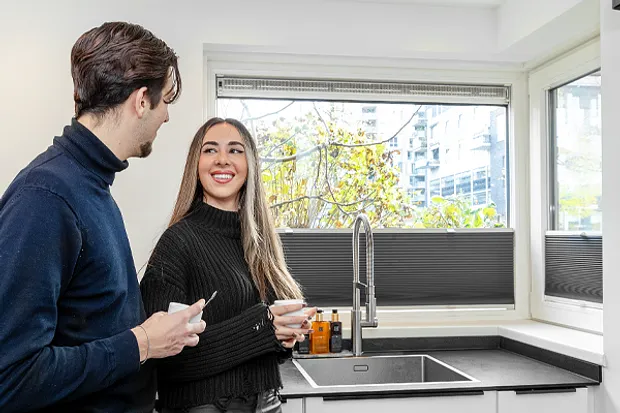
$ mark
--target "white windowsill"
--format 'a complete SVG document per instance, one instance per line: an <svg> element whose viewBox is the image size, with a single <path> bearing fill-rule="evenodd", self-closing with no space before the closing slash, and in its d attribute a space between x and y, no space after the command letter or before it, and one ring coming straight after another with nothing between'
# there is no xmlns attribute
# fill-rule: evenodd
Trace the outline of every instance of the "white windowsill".
<svg viewBox="0 0 620 413"><path fill-rule="evenodd" d="M496 335L572 357L599 365L605 366L605 359L603 349L603 336L595 334L530 320L520 320L516 321L486 322L478 322L451 324L442 324L399 327L383 327L363 329L363 338L410 337L439 337ZM350 329L343 329L343 336L350 336Z"/></svg>
<svg viewBox="0 0 620 413"><path fill-rule="evenodd" d="M499 335L504 337L549 350L599 365L605 366L605 359L603 347L603 335L596 334L540 322L530 320L526 320L517 323L498 326Z"/></svg>

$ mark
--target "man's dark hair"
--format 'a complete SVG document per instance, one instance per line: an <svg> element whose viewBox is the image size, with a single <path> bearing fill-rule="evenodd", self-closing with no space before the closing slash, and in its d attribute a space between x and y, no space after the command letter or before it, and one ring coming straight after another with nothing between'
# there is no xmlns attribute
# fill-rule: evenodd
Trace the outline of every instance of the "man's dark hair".
<svg viewBox="0 0 620 413"><path fill-rule="evenodd" d="M158 104L163 93L168 94L163 89L169 76L172 76L174 94L166 99L166 103L173 103L181 93L181 81L176 54L166 43L141 26L124 22L107 22L100 26L92 29L82 35L73 46L71 54L71 69L74 85L75 117L88 113L101 117L128 99L132 92L146 86L152 109Z"/></svg>

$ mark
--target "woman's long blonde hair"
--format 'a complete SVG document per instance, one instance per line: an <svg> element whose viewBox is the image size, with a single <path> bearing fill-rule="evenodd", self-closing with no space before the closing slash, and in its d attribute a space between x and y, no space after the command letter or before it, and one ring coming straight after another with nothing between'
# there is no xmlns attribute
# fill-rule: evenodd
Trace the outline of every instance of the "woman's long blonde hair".
<svg viewBox="0 0 620 413"><path fill-rule="evenodd" d="M234 126L244 140L248 171L246 182L240 189L239 208L244 255L254 281L263 300L267 300L270 287L278 299L304 298L300 287L290 274L286 265L280 238L276 232L272 215L266 200L265 190L261 178L260 162L256 143L245 126L237 120L228 118L224 119L215 117L208 120L196 133L190 146L180 187L169 225L172 226L186 216L197 203L203 201L203 189L199 179L198 168L203 138L209 129L216 125L224 123Z"/></svg>

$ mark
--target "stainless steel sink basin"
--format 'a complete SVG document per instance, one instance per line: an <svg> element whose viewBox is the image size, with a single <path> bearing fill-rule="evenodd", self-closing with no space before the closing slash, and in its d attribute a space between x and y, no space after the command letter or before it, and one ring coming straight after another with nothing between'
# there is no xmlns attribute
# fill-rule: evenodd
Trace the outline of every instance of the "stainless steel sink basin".
<svg viewBox="0 0 620 413"><path fill-rule="evenodd" d="M397 356L381 356L342 358L321 358L299 359L293 360L294 364L311 385L316 388L327 387L366 386L383 386L406 385L428 383L454 383L461 382L465 383L476 382L477 380L454 368L428 355L399 355Z"/></svg>

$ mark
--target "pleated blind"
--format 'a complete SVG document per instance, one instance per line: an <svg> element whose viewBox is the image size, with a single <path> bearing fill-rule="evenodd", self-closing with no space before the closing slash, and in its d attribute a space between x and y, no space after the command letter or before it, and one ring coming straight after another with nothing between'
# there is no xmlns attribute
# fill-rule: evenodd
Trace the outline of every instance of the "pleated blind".
<svg viewBox="0 0 620 413"><path fill-rule="evenodd" d="M444 305L470 305L483 304L514 305L514 232L510 230L462 230L451 232L444 230L374 230L375 252L375 279L377 303L382 306ZM294 277L301 283L309 304L324 306L350 306L352 302L353 263L352 258L352 230L330 231L306 231L280 232L284 247L287 263ZM361 234L360 254L361 258L360 271L362 283L365 279L365 251L364 234Z"/></svg>
<svg viewBox="0 0 620 413"><path fill-rule="evenodd" d="M545 295L600 303L603 303L602 274L602 236L592 236L572 235L549 232L545 238Z"/></svg>

